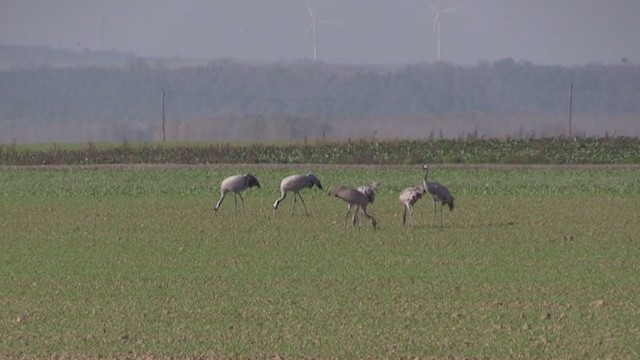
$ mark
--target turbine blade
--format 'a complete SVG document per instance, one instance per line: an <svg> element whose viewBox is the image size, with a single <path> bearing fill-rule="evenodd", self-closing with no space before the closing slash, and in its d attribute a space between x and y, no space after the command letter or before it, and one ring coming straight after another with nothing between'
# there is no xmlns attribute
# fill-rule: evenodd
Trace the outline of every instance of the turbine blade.
<svg viewBox="0 0 640 360"><path fill-rule="evenodd" d="M462 5L458 6L452 7L445 9L441 10L440 13L444 13L453 11L465 8L468 6L466 5Z"/></svg>
<svg viewBox="0 0 640 360"><path fill-rule="evenodd" d="M426 0L425 0L427 5L428 5L428 6L434 13L438 13L438 11L433 5L430 1Z"/></svg>
<svg viewBox="0 0 640 360"><path fill-rule="evenodd" d="M305 3L310 17L315 21L315 17L313 13L312 9L308 1L309 0L305 0Z"/></svg>
<svg viewBox="0 0 640 360"><path fill-rule="evenodd" d="M318 23L334 25L349 26L351 25L348 23L336 21L326 20L317 20Z"/></svg>

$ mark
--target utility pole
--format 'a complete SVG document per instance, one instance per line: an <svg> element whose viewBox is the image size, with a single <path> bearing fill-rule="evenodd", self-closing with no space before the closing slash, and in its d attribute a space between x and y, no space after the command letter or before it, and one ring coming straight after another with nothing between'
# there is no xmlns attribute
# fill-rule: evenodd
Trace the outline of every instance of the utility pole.
<svg viewBox="0 0 640 360"><path fill-rule="evenodd" d="M568 126L569 137L573 136L572 135L572 109L573 89L573 84L571 84L570 87L569 106L569 128Z"/></svg>
<svg viewBox="0 0 640 360"><path fill-rule="evenodd" d="M165 129L165 89L162 89L162 128L163 140L163 144L166 140Z"/></svg>

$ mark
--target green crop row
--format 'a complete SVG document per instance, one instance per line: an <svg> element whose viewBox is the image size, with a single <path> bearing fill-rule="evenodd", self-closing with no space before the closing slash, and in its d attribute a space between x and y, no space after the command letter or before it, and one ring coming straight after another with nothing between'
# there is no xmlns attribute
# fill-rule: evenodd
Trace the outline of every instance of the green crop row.
<svg viewBox="0 0 640 360"><path fill-rule="evenodd" d="M166 145L160 144L147 144L131 146L127 143L118 146L100 147L90 143L83 147L68 147L54 145L45 151L41 147L32 149L8 145L0 145L0 165L53 165L146 163L159 164L273 163L350 164L392 164L447 163L542 164L627 164L640 163L640 139L631 137L573 138L562 137L531 139L481 139L473 137L456 139L395 140L391 141L364 140L335 142L324 141L309 143L273 144L258 143L237 145L223 144Z"/></svg>

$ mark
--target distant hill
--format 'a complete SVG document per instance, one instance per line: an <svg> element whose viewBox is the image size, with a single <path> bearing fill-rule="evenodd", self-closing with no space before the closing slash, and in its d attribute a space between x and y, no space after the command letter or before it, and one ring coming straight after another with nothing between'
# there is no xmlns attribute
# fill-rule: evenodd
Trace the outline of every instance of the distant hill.
<svg viewBox="0 0 640 360"><path fill-rule="evenodd" d="M0 71L9 70L28 70L42 67L57 68L84 67L123 68L128 66L137 61L144 61L152 67L174 68L176 67L205 65L210 61L206 59L189 59L177 57L165 58L142 57L133 52L112 50L104 51L96 51L89 49L78 51L48 47L30 47L11 45L0 45Z"/></svg>

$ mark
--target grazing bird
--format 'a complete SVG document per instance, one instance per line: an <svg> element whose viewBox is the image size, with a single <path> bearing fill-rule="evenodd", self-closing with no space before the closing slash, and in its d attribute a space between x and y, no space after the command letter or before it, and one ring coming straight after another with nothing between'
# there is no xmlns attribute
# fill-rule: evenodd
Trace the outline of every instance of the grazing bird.
<svg viewBox="0 0 640 360"><path fill-rule="evenodd" d="M367 196L368 200L369 203L373 203L375 198L375 194L378 190L379 184L378 182L374 182L370 185L365 185L357 187L356 190L360 191L362 193L366 196ZM349 204L348 205L348 211L352 210L353 205Z"/></svg>
<svg viewBox="0 0 640 360"><path fill-rule="evenodd" d="M311 188L315 186L321 190L323 189L320 180L312 173L305 174L292 175L283 179L280 184L281 196L277 199L273 205L274 212L276 211L280 202L285 199L288 192L294 192L294 198L291 213L293 215L296 202L296 195L299 197L303 204L307 217L308 215L306 205L299 191L305 188Z"/></svg>
<svg viewBox="0 0 640 360"><path fill-rule="evenodd" d="M409 213L410 220L410 224L413 228L415 226L415 222L413 216L413 209L412 207L423 195L426 192L424 187L409 187L402 191L399 197L400 202L404 205L404 209L402 221L403 226L405 225L407 212Z"/></svg>
<svg viewBox="0 0 640 360"><path fill-rule="evenodd" d="M216 213L225 197L228 192L234 192L236 211L237 209L237 197L239 195L244 209L244 204L241 192L254 186L260 188L260 184L257 178L251 174L248 173L243 175L236 175L228 177L222 181L220 188L221 195L219 200L214 207L214 210Z"/></svg>
<svg viewBox="0 0 640 360"><path fill-rule="evenodd" d="M367 212L367 207L370 202L370 198L362 192L353 188L345 186L339 186L330 190L328 194L339 198L346 202L349 206L346 214L346 218L348 218L351 209L354 205L356 208L353 215L353 225L359 224L357 215L360 209L361 209L366 217L370 219L374 230L376 230L377 224L377 220Z"/></svg>
<svg viewBox="0 0 640 360"><path fill-rule="evenodd" d="M428 182L427 178L429 170L429 166L425 164L421 166L425 173L423 181L423 186L426 190L432 197L433 202L434 206L434 212L433 217L432 224L435 224L435 218L437 210L437 203L439 202L441 206L440 209L440 222L441 226L443 225L442 214L442 208L445 204L449 206L450 211L452 211L454 207L454 199L447 187L437 182Z"/></svg>

